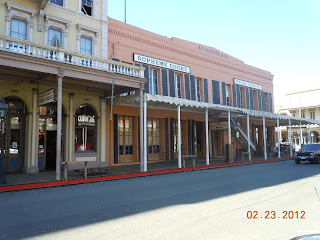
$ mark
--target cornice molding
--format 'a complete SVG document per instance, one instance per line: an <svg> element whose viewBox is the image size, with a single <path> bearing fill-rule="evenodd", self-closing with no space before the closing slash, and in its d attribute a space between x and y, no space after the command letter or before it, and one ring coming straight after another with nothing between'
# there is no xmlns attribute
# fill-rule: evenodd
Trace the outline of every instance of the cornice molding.
<svg viewBox="0 0 320 240"><path fill-rule="evenodd" d="M125 32L119 31L121 30L111 28L109 24L109 32L116 35L130 39L146 44L163 49L193 58L220 66L233 70L237 71L257 77L264 79L271 80L272 82L273 78L271 77L267 77L263 75L255 73L251 71L245 70L241 68L232 66L229 64L224 63L211 59L189 52L185 50L181 50L173 47L150 40L140 36L135 36L131 34ZM261 71L261 69L257 68L257 69Z"/></svg>

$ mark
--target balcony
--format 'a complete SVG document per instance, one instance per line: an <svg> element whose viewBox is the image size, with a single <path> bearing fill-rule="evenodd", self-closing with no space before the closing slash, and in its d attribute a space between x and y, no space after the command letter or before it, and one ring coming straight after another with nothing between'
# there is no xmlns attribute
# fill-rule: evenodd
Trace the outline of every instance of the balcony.
<svg viewBox="0 0 320 240"><path fill-rule="evenodd" d="M144 68L142 67L132 65L110 60L88 55L83 54L76 52L69 51L65 49L59 48L18 39L0 35L0 51L4 51L31 57L38 58L55 62L63 63L69 65L79 66L85 68L103 71L137 78L144 79Z"/></svg>

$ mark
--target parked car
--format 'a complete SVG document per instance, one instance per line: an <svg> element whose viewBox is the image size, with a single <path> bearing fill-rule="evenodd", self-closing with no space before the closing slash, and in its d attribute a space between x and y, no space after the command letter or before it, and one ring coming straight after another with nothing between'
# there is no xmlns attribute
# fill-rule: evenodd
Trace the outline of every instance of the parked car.
<svg viewBox="0 0 320 240"><path fill-rule="evenodd" d="M299 151L295 153L294 158L296 164L300 164L302 160L303 161L310 161L311 163L315 163L319 164L320 162L320 143L315 143L313 144L304 144Z"/></svg>

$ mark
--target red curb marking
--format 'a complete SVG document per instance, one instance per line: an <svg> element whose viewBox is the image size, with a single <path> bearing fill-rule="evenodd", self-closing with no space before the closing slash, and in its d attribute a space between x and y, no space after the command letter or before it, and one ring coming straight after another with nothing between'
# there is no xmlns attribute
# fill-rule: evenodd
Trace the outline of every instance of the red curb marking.
<svg viewBox="0 0 320 240"><path fill-rule="evenodd" d="M234 163L220 164L204 166L192 167L177 169L160 170L154 171L126 174L107 176L91 178L84 179L80 179L61 181L56 181L40 183L23 184L19 185L6 186L0 187L0 192L32 189L39 188L59 186L64 186L74 184L88 183L111 180L137 177L155 175L181 172L199 170L217 168L233 166L248 165L252 164L261 163L289 160L293 158L280 158L282 159L262 160L247 162L240 162Z"/></svg>

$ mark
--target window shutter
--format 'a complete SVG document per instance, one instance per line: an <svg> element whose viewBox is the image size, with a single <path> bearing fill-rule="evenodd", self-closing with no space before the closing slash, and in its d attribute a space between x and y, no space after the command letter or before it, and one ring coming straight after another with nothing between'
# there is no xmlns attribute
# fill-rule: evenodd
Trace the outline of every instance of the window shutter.
<svg viewBox="0 0 320 240"><path fill-rule="evenodd" d="M259 110L262 111L262 103L261 105L262 101L261 96L261 91L258 91L258 96L259 106Z"/></svg>
<svg viewBox="0 0 320 240"><path fill-rule="evenodd" d="M190 75L191 90L191 100L196 100L195 89L195 77L192 75Z"/></svg>
<svg viewBox="0 0 320 240"><path fill-rule="evenodd" d="M263 107L263 111L266 111L266 100L265 93L262 91L261 95L262 93L262 101Z"/></svg>
<svg viewBox="0 0 320 240"><path fill-rule="evenodd" d="M170 143L171 160L174 160L174 119L172 118L170 118L170 141L171 145Z"/></svg>
<svg viewBox="0 0 320 240"><path fill-rule="evenodd" d="M192 136L191 125L191 121L192 120L188 119L188 154L191 155L192 155Z"/></svg>
<svg viewBox="0 0 320 240"><path fill-rule="evenodd" d="M164 96L168 96L168 89L167 80L168 76L167 75L167 71L166 69L162 69L162 86L163 94Z"/></svg>
<svg viewBox="0 0 320 240"><path fill-rule="evenodd" d="M249 95L250 97L249 92L249 88L246 87L246 97L247 109L250 109L250 98Z"/></svg>
<svg viewBox="0 0 320 240"><path fill-rule="evenodd" d="M165 118L165 160L168 161L169 159L169 123L168 118Z"/></svg>
<svg viewBox="0 0 320 240"><path fill-rule="evenodd" d="M226 105L226 86L225 82L222 82L222 95L223 105Z"/></svg>
<svg viewBox="0 0 320 240"><path fill-rule="evenodd" d="M174 77L174 72L171 70L169 70L169 77L170 91L170 95L171 97L175 97L175 85L174 80L175 82Z"/></svg>
<svg viewBox="0 0 320 240"><path fill-rule="evenodd" d="M144 85L144 89L145 93L149 93L149 80L150 82L149 75L149 66L147 65L143 65L143 67L145 68L144 75L146 80L147 78L147 80Z"/></svg>
<svg viewBox="0 0 320 240"><path fill-rule="evenodd" d="M237 99L236 90L236 86L234 85L232 85L233 95L233 106L236 107L237 107Z"/></svg>
<svg viewBox="0 0 320 240"><path fill-rule="evenodd" d="M212 85L213 99L213 103L218 104L220 104L220 96L219 81L212 80Z"/></svg>
<svg viewBox="0 0 320 240"><path fill-rule="evenodd" d="M114 123L114 163L118 163L118 115L116 114L114 114L114 119L113 117Z"/></svg>
<svg viewBox="0 0 320 240"><path fill-rule="evenodd" d="M254 89L250 88L250 106L252 111L253 109L254 106L253 105L253 90Z"/></svg>
<svg viewBox="0 0 320 240"><path fill-rule="evenodd" d="M186 74L184 75L185 79L185 87L186 99L190 100L190 86L189 75Z"/></svg>
<svg viewBox="0 0 320 240"><path fill-rule="evenodd" d="M240 86L238 85L236 85L237 95L237 105L240 109L241 106L240 105Z"/></svg>
<svg viewBox="0 0 320 240"><path fill-rule="evenodd" d="M270 112L273 112L273 106L272 99L272 95L273 94L269 93L269 97L270 107Z"/></svg>
<svg viewBox="0 0 320 240"><path fill-rule="evenodd" d="M205 102L208 103L209 102L208 99L208 80L206 79L204 79L204 88Z"/></svg>

